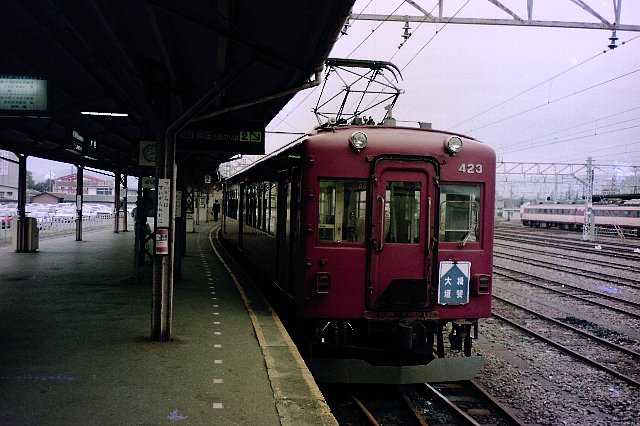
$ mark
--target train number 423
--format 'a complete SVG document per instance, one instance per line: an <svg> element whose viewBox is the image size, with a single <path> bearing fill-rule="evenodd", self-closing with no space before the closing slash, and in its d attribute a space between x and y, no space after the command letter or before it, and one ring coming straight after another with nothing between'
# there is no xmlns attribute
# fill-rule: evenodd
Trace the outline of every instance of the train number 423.
<svg viewBox="0 0 640 426"><path fill-rule="evenodd" d="M466 163L468 164L463 164L459 167L458 171L464 173L474 174L476 173L478 174L483 172L483 169L482 164L470 163Z"/></svg>

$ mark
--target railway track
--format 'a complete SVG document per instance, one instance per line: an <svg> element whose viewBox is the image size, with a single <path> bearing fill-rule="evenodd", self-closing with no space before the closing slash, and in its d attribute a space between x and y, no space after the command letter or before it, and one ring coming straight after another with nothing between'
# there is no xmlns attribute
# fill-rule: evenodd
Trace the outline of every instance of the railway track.
<svg viewBox="0 0 640 426"><path fill-rule="evenodd" d="M496 229L494 233L496 239L503 241L510 241L522 244L537 244L544 243L545 246L564 249L577 252L603 255L616 257L617 259L634 260L640 260L640 253L636 250L640 248L640 240L635 239L628 243L617 243L601 241L595 242L579 240L574 238L564 238L556 233L539 235L541 234L524 232L521 230L509 228L509 230L501 229Z"/></svg>
<svg viewBox="0 0 640 426"><path fill-rule="evenodd" d="M582 232L578 231L564 230L556 228L547 229L543 228L534 228L528 227L518 224L515 226L502 226L499 224L494 228L498 234L533 236L549 237L554 239L566 241L570 242L575 241L582 241ZM631 246L640 244L640 239L633 236L629 238L621 239L618 235L614 235L606 233L600 233L597 237L600 242L621 247Z"/></svg>
<svg viewBox="0 0 640 426"><path fill-rule="evenodd" d="M480 425L484 424L505 425L519 425L523 424L513 412L503 406L479 385L472 381L464 382L406 385L402 386L333 386L324 388L323 393L339 423L347 425L382 425L395 424L423 426L433 424Z"/></svg>
<svg viewBox="0 0 640 426"><path fill-rule="evenodd" d="M640 389L640 373L637 368L637 364L640 359L640 353L569 325L499 296L494 296L494 300L501 301L494 305L493 316L561 350L566 353L635 387Z"/></svg>
<svg viewBox="0 0 640 426"><path fill-rule="evenodd" d="M505 267L494 265L494 274L515 281L553 292L558 294L612 310L629 316L636 319L640 318L638 311L640 307L640 303L627 300L613 295L587 289L582 287L537 276ZM605 299L611 302L615 302L618 306L600 301L599 299Z"/></svg>
<svg viewBox="0 0 640 426"><path fill-rule="evenodd" d="M516 246L501 243L496 241L494 244L494 254L509 254L514 250L523 253L535 254L546 257L552 257L556 262L560 256L563 261L573 261L582 263L586 262L584 256L575 256L567 254L562 254L528 247ZM594 259L592 258L587 261L590 266L597 266L618 271L637 272L637 266L626 264L617 264L612 262L613 259L609 258L604 260ZM508 252L495 250L495 248L499 248L510 251ZM558 265L557 263L551 262L544 262L549 264ZM523 256L521 257L525 259L531 259Z"/></svg>

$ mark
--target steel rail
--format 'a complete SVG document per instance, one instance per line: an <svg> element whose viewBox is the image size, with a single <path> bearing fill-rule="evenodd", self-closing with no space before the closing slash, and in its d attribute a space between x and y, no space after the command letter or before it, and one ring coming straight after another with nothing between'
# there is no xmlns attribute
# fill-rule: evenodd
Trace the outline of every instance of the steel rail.
<svg viewBox="0 0 640 426"><path fill-rule="evenodd" d="M473 387L485 397L490 400L493 405L497 408L500 413L511 421L515 424L520 426L524 426L525 424L512 410L505 406L485 389L485 388L475 381L470 379L469 383Z"/></svg>
<svg viewBox="0 0 640 426"><path fill-rule="evenodd" d="M494 247L501 247L507 249L515 249L523 252L542 255L547 257L561 255L558 253L530 248L518 247L498 242L494 242ZM619 270L635 272L637 271L637 267L633 266L618 264L614 264L609 261L590 259L589 262L591 264ZM585 261L584 257L566 254L562 254L562 259L570 261L573 260L581 262Z"/></svg>
<svg viewBox="0 0 640 426"><path fill-rule="evenodd" d="M494 275L498 275L503 276L515 281L520 282L571 297L590 303L601 306L632 316L636 318L640 318L640 315L617 307L611 306L560 290L547 287L543 285L520 278L512 276L506 273L496 271L496 269L500 269L516 273L534 278L538 278L552 284L559 286L563 286L572 289L581 291L588 294L592 294L603 298L635 307L640 307L640 303L629 301L605 294L593 291L569 284L543 278L508 268L494 265Z"/></svg>
<svg viewBox="0 0 640 426"><path fill-rule="evenodd" d="M543 318L545 320L565 328L596 341L601 344L608 346L614 349L636 358L640 359L640 353L637 352L607 340L593 334L540 313L516 303L494 294L493 298L497 299L505 303L513 306L533 315Z"/></svg>
<svg viewBox="0 0 640 426"><path fill-rule="evenodd" d="M369 421L371 425L376 426L380 426L379 422L377 421L373 415L360 400L360 399L356 397L353 393L348 393L349 397L353 400L361 411L361 412Z"/></svg>
<svg viewBox="0 0 640 426"><path fill-rule="evenodd" d="M512 255L514 254L496 253L494 249L494 258L497 257L503 259L516 259L521 263L537 266L542 265L546 269L550 269L564 272L571 271L571 274L599 280L626 287L635 288L640 288L640 279L636 279L630 278L625 280L638 285L623 283L612 278L618 278L611 275L593 271L585 271L581 269L564 265L559 266L555 263L538 260L532 260L524 256Z"/></svg>
<svg viewBox="0 0 640 426"><path fill-rule="evenodd" d="M560 343L539 334L531 330L525 326L507 318L492 312L492 316L517 328L526 333L531 335L560 350L588 364L608 373L613 376L637 388L640 388L640 382L626 376L598 362L572 350L573 349L568 348Z"/></svg>
<svg viewBox="0 0 640 426"><path fill-rule="evenodd" d="M631 246L607 246L599 243L602 247L602 249L593 251L595 250L589 247L593 246L594 242L586 242L575 240L558 241L558 239L541 237L531 238L531 235L527 235L525 240L521 237L505 236L506 235L496 235L496 239L500 239L506 241L512 241L522 243L544 242L553 244L555 248L563 249L596 255L614 255L617 259L632 260L640 260L640 254L635 254L632 250Z"/></svg>
<svg viewBox="0 0 640 426"><path fill-rule="evenodd" d="M444 395L432 386L431 384L425 383L425 387L435 396L439 399L439 401L446 405L457 414L464 420L466 424L477 426L482 426L477 421L455 404L452 402Z"/></svg>
<svg viewBox="0 0 640 426"><path fill-rule="evenodd" d="M410 399L408 396L400 386L398 386L397 389L403 401L405 402L406 406L414 416L415 420L422 426L429 426L420 412Z"/></svg>

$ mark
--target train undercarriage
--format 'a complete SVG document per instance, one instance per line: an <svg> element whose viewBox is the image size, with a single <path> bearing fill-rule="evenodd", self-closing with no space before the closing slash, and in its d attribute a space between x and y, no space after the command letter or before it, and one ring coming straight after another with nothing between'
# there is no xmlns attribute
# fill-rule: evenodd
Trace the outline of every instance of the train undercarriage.
<svg viewBox="0 0 640 426"><path fill-rule="evenodd" d="M483 365L483 358L471 355L472 343L478 332L477 320L441 320L431 319L418 321L393 321L371 320L349 321L344 320L316 321L307 330L315 336L300 345L300 349L317 381L359 383L416 383L432 381L450 381L467 380L473 377ZM449 342L448 349L446 344L447 336Z"/></svg>

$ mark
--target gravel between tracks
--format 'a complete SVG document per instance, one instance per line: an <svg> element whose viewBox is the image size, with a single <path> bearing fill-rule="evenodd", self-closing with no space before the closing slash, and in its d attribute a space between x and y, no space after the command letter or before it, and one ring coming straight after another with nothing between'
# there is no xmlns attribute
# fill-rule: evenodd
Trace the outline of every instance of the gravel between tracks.
<svg viewBox="0 0 640 426"><path fill-rule="evenodd" d="M640 391L606 374L573 359L557 350L494 319L488 319L481 323L481 337L476 343L476 351L487 359L487 363L476 379L502 402L522 413L524 421L529 424L570 425L636 425L640 416Z"/></svg>
<svg viewBox="0 0 640 426"><path fill-rule="evenodd" d="M540 341L496 319L480 320L480 337L475 343L475 353L485 356L486 364L476 380L503 403L520 413L525 424L547 425L640 425L640 390L579 361ZM620 327L633 330L637 323L633 320L619 324L608 317L611 328ZM540 291L527 290L522 286L518 286L523 297L535 299L541 296ZM582 310L574 303L565 306L567 310ZM546 248L560 259L562 251ZM585 315L594 319L600 315L587 311ZM601 318L597 322L602 326L605 321ZM512 250L517 253L517 246ZM585 255L586 262L590 256ZM557 297L555 302L561 304Z"/></svg>

